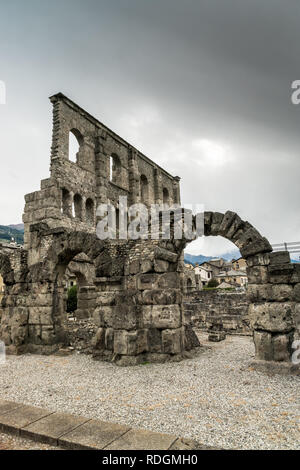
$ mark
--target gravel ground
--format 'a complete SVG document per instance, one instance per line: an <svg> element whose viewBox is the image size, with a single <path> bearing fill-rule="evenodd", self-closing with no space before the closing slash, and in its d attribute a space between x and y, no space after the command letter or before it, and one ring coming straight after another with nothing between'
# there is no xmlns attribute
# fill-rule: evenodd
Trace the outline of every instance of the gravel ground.
<svg viewBox="0 0 300 470"><path fill-rule="evenodd" d="M300 449L300 434L299 421L300 409L299 390L300 378L293 376L266 375L247 368L249 361L254 355L252 338L232 335L221 343L207 343L205 334L199 334L201 342L211 347L194 358L177 363L148 364L126 368L121 368L108 363L96 362L89 356L77 354L65 357L28 355L20 356L8 356L6 363L0 366L0 398L43 407L53 410L86 416L195 439L207 445L231 449Z"/></svg>
<svg viewBox="0 0 300 470"><path fill-rule="evenodd" d="M26 439L20 437L7 434L0 433L0 451L3 450L60 450L60 448L45 444L34 442L32 440Z"/></svg>

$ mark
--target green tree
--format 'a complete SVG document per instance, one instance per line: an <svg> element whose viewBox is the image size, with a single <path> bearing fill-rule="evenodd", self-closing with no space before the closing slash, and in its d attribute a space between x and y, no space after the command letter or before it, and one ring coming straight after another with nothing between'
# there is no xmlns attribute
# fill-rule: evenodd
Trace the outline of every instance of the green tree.
<svg viewBox="0 0 300 470"><path fill-rule="evenodd" d="M215 279L210 279L210 280L207 285L207 287L212 288L216 288L219 284L217 280Z"/></svg>
<svg viewBox="0 0 300 470"><path fill-rule="evenodd" d="M77 285L73 285L68 289L67 302L67 312L69 313L74 312L77 308Z"/></svg>

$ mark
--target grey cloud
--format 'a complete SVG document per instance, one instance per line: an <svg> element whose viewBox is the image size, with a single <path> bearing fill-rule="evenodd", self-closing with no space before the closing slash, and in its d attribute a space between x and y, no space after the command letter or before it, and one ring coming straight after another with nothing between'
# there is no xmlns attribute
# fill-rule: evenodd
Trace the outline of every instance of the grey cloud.
<svg viewBox="0 0 300 470"><path fill-rule="evenodd" d="M299 190L299 143L300 107L290 104L291 82L300 78L299 64L300 42L300 5L298 1L260 0L193 0L140 0L86 1L70 0L47 2L28 0L2 4L0 36L2 47L0 54L1 78L7 82L9 103L0 107L1 138L0 143L1 179L0 223L11 223L20 221L23 203L23 193L36 189L41 177L47 176L51 133L51 109L46 99L52 93L62 91L118 132L163 166L182 177L182 201L206 203L206 208L220 210L233 209L249 220L273 242L299 240L300 224L298 212ZM214 165L214 156L208 159L202 147L193 145L198 140L209 141L212 149L226 148L224 164ZM17 184L11 175L19 168L20 180Z"/></svg>

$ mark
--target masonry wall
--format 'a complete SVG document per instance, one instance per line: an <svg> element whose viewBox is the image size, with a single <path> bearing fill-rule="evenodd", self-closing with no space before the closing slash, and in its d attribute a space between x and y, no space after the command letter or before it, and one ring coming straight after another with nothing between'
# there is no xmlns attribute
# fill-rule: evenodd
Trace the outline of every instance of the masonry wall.
<svg viewBox="0 0 300 470"><path fill-rule="evenodd" d="M221 322L224 330L230 334L244 334L248 335L252 334L249 324L248 312L249 302L247 298L246 293L222 291L218 290L204 290L188 293L184 296L184 308L185 316L190 318L191 323L194 327L206 330L210 327L212 320L217 320Z"/></svg>

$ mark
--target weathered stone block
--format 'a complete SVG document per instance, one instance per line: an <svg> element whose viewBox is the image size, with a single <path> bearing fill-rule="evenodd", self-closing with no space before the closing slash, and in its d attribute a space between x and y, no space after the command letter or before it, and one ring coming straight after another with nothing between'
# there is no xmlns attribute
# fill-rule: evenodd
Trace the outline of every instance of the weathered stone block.
<svg viewBox="0 0 300 470"><path fill-rule="evenodd" d="M249 317L252 328L256 330L264 330L270 332L288 332L294 329L294 320L293 316L294 312L294 304L291 302L284 303L274 302L266 302L261 304L251 304L249 308Z"/></svg>
<svg viewBox="0 0 300 470"><path fill-rule="evenodd" d="M248 299L252 302L267 301L284 302L293 300L293 287L289 285L285 284L273 284L267 283L269 284L249 284L247 288L247 292L246 294Z"/></svg>
<svg viewBox="0 0 300 470"><path fill-rule="evenodd" d="M45 326L43 325L41 329L41 336L42 342L48 345L54 344L57 340L56 335L54 329L54 327L50 325L51 326Z"/></svg>
<svg viewBox="0 0 300 470"><path fill-rule="evenodd" d="M213 212L212 216L210 232L210 235L219 235L220 231L220 227L224 216L224 214L217 212Z"/></svg>
<svg viewBox="0 0 300 470"><path fill-rule="evenodd" d="M111 324L114 329L122 329L131 330L136 328L138 324L138 319L140 315L140 311L141 307L130 304L123 303L125 304L119 304L114 307L114 309Z"/></svg>
<svg viewBox="0 0 300 470"><path fill-rule="evenodd" d="M293 292L293 299L298 302L300 302L300 283L296 283L298 284L295 284Z"/></svg>
<svg viewBox="0 0 300 470"><path fill-rule="evenodd" d="M149 260L143 260L142 262L141 260L141 265L140 267L141 273L147 273L152 271L153 269L153 261Z"/></svg>
<svg viewBox="0 0 300 470"><path fill-rule="evenodd" d="M162 331L156 328L149 328L148 331L148 338L149 352L158 353L162 352Z"/></svg>
<svg viewBox="0 0 300 470"><path fill-rule="evenodd" d="M270 264L270 253L259 253L257 254L252 256L248 256L246 262L247 260L247 265L248 267L257 266L265 266Z"/></svg>
<svg viewBox="0 0 300 470"><path fill-rule="evenodd" d="M224 237L230 240L232 240L235 234L240 228L243 224L244 223L241 218L237 215L234 217L232 223L224 234Z"/></svg>
<svg viewBox="0 0 300 470"><path fill-rule="evenodd" d="M285 263L286 264L281 264L269 265L268 268L269 278L269 282L276 284L282 284L286 283L287 284L290 282L292 275L294 271L294 267L293 264L289 264Z"/></svg>
<svg viewBox="0 0 300 470"><path fill-rule="evenodd" d="M293 272L291 277L290 280L291 283L299 283L300 281L300 264L293 264Z"/></svg>
<svg viewBox="0 0 300 470"><path fill-rule="evenodd" d="M140 272L140 264L139 260L135 260L131 262L129 268L129 274L136 274Z"/></svg>
<svg viewBox="0 0 300 470"><path fill-rule="evenodd" d="M269 242L265 237L261 237L260 240L258 240L248 244L245 244L241 250L240 250L243 257L247 259L250 256L252 256L259 253L266 252L271 252L272 248Z"/></svg>
<svg viewBox="0 0 300 470"><path fill-rule="evenodd" d="M254 333L255 355L256 359L269 361L273 360L273 352L272 337L271 333L267 332L255 331L254 332Z"/></svg>
<svg viewBox="0 0 300 470"><path fill-rule="evenodd" d="M293 299L293 290L292 286L285 284L273 284L272 286L271 284L270 295L269 300L280 302L288 301L292 301Z"/></svg>
<svg viewBox="0 0 300 470"><path fill-rule="evenodd" d="M158 288L164 289L165 288L179 288L180 286L180 280L179 275L175 272L169 272L171 273L166 273L161 275L158 280Z"/></svg>
<svg viewBox="0 0 300 470"><path fill-rule="evenodd" d="M225 332L210 332L208 336L208 341L214 342L218 342L222 341L226 339L226 335Z"/></svg>
<svg viewBox="0 0 300 470"><path fill-rule="evenodd" d="M229 228L232 224L234 220L237 216L237 214L231 211L228 211L225 213L219 228L219 235L223 235L224 236L227 232Z"/></svg>
<svg viewBox="0 0 300 470"><path fill-rule="evenodd" d="M205 211L204 214L204 234L205 236L209 236L211 233L211 224L213 212Z"/></svg>
<svg viewBox="0 0 300 470"><path fill-rule="evenodd" d="M243 257L246 258L257 254L263 252L269 252L273 250L269 243L265 238L261 236L259 232L247 222L243 222L243 223L240 227L235 233L232 237L232 241L237 245L240 250Z"/></svg>
<svg viewBox="0 0 300 470"><path fill-rule="evenodd" d="M156 259L164 260L169 262L174 263L176 262L178 258L178 254L175 253L171 251L160 247L156 247L155 250L154 255Z"/></svg>
<svg viewBox="0 0 300 470"><path fill-rule="evenodd" d="M269 254L270 265L279 265L283 264L290 263L290 255L288 251L280 251L278 252L273 252Z"/></svg>
<svg viewBox="0 0 300 470"><path fill-rule="evenodd" d="M153 305L142 306L142 312L141 327L146 328L179 328L181 325L181 313L179 305L176 304L172 305Z"/></svg>
<svg viewBox="0 0 300 470"><path fill-rule="evenodd" d="M159 273L163 273L168 271L169 267L169 263L168 261L160 260L155 260L154 263L154 268L155 272Z"/></svg>
<svg viewBox="0 0 300 470"><path fill-rule="evenodd" d="M140 354L148 350L148 345L147 330L128 331L124 330L116 330L114 334L114 353L116 354L129 355L133 355Z"/></svg>
<svg viewBox="0 0 300 470"><path fill-rule="evenodd" d="M179 329L166 329L162 331L162 341L163 351L164 353L173 354L177 354L181 353L182 349L182 332L181 328L177 328Z"/></svg>
<svg viewBox="0 0 300 470"><path fill-rule="evenodd" d="M28 324L39 324L50 325L53 323L52 314L52 308L50 307L30 307L29 310Z"/></svg>
<svg viewBox="0 0 300 470"><path fill-rule="evenodd" d="M271 299L270 298L271 284L253 284L253 283L248 285L246 295L250 302L266 301Z"/></svg>
<svg viewBox="0 0 300 470"><path fill-rule="evenodd" d="M286 361L286 362L290 361L291 353L292 334L285 334L283 335L276 335L272 338L273 348L273 359L276 361Z"/></svg>
<svg viewBox="0 0 300 470"><path fill-rule="evenodd" d="M158 289L154 290L144 290L142 293L142 297L141 302L145 305L165 305L172 304L181 303L182 299L182 292L178 289Z"/></svg>
<svg viewBox="0 0 300 470"><path fill-rule="evenodd" d="M147 289L154 289L158 287L159 275L154 273L152 274L142 274L138 276L138 289L142 289L140 290Z"/></svg>
<svg viewBox="0 0 300 470"><path fill-rule="evenodd" d="M113 351L114 343L114 330L111 328L107 328L105 332L105 349L112 351Z"/></svg>
<svg viewBox="0 0 300 470"><path fill-rule="evenodd" d="M188 351L189 351L194 348L200 347L200 343L198 338L192 327L190 325L186 325L182 327L182 333L184 344L184 349Z"/></svg>
<svg viewBox="0 0 300 470"><path fill-rule="evenodd" d="M115 293L113 292L99 292L97 296L97 305L110 306L116 305L115 304Z"/></svg>
<svg viewBox="0 0 300 470"><path fill-rule="evenodd" d="M116 308L117 307L107 306L102 306L98 308L93 312L93 320L96 325L100 327L112 327L112 323L114 314L114 308Z"/></svg>
<svg viewBox="0 0 300 470"><path fill-rule="evenodd" d="M269 275L268 268L265 266L253 266L251 267L247 267L246 270L249 284L267 284L269 280Z"/></svg>
<svg viewBox="0 0 300 470"><path fill-rule="evenodd" d="M130 333L125 330L116 330L114 333L114 353L117 354L123 354L123 355L127 354L128 348L128 334ZM135 335L137 333L133 332L130 332L131 335Z"/></svg>

